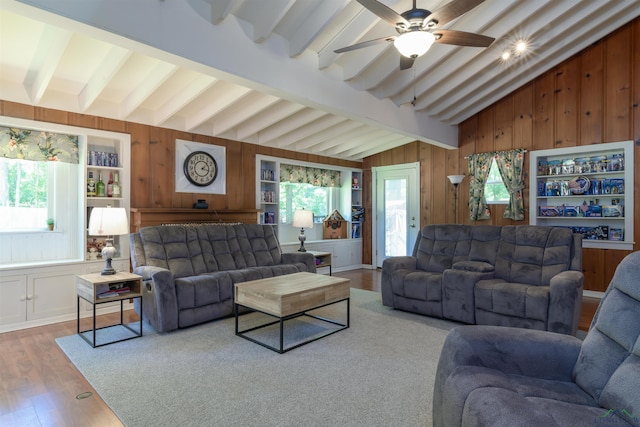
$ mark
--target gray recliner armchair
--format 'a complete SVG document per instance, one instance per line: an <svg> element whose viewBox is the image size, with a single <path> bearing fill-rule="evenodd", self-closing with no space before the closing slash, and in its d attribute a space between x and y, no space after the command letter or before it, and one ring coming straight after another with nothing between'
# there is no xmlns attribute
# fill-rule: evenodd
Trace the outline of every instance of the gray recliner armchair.
<svg viewBox="0 0 640 427"><path fill-rule="evenodd" d="M433 426L596 426L623 425L640 426L640 252L633 252L621 262L600 304L584 342L575 337L550 332L498 326L463 326L453 329L448 335L442 350L435 380L433 408Z"/></svg>

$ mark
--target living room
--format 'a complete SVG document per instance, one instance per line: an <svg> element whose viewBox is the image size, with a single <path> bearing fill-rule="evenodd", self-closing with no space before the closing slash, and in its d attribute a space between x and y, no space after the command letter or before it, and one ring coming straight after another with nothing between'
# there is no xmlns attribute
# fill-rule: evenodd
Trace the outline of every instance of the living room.
<svg viewBox="0 0 640 427"><path fill-rule="evenodd" d="M523 149L529 153L538 150L586 146L599 143L640 140L640 111L637 106L640 95L640 62L637 37L640 32L640 21L636 18L598 41L558 64L457 125L457 149L452 149L415 140L402 145L355 160L327 156L216 137L108 117L14 101L3 94L0 104L0 117L127 134L131 139L130 208L190 209L201 198L218 211L256 209L256 156L267 156L305 163L320 164L362 171L364 189L372 188L372 168L416 162L420 163L420 225L453 223L502 225L527 224L529 220L517 221L503 218L505 205L490 204L490 220L477 222L470 219L468 205L469 179L463 180L458 189L459 198L454 211L454 188L446 177L450 175L468 175L467 157L476 153ZM223 194L184 193L174 191L175 176L173 168L177 139L219 146L226 148L226 181L233 184L233 190ZM604 292L623 258L639 247L634 242L630 251L588 247L583 249L584 288L598 296ZM362 267L371 268L374 258L372 221L365 221L362 230ZM373 218L374 209L370 196L364 196L365 218ZM530 209L529 185L523 190L524 210ZM632 242L638 241L640 224L634 217ZM635 162L640 158L637 141L633 148ZM640 178L636 169L633 181L634 191ZM525 177L530 173L528 159L525 163Z"/></svg>

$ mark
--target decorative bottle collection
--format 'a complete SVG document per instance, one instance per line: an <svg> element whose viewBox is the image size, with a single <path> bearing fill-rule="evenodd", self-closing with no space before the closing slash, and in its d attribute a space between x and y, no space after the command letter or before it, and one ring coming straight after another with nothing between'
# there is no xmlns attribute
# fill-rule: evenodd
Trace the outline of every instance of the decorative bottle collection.
<svg viewBox="0 0 640 427"><path fill-rule="evenodd" d="M109 180L106 187L106 193L107 197L113 197L113 174L111 171L109 175Z"/></svg>
<svg viewBox="0 0 640 427"><path fill-rule="evenodd" d="M87 197L95 197L96 195L96 184L93 176L93 172L88 172L87 185Z"/></svg>
<svg viewBox="0 0 640 427"><path fill-rule="evenodd" d="M120 184L119 183L119 179L117 171L114 176L114 180L112 188L112 197L117 198L118 198L122 197L122 193Z"/></svg>
<svg viewBox="0 0 640 427"><path fill-rule="evenodd" d="M106 187L102 179L102 175L100 172L98 181L96 185L96 196L99 197L105 197L106 195Z"/></svg>

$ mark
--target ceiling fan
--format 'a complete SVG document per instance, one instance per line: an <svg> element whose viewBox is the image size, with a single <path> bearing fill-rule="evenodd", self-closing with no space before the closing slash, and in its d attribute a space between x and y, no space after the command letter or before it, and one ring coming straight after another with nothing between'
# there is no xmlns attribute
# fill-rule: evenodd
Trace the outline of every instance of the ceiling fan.
<svg viewBox="0 0 640 427"><path fill-rule="evenodd" d="M416 0L413 0L413 8L400 14L376 0L356 0L363 6L381 18L394 26L399 35L380 38L359 43L336 50L335 53L342 53L382 43L393 41L396 48L401 53L400 70L411 68L416 58L426 53L433 43L439 43L463 46L480 47L488 47L495 39L487 36L455 30L442 29L438 28L481 4L485 0L455 0L431 13L429 10L416 8Z"/></svg>

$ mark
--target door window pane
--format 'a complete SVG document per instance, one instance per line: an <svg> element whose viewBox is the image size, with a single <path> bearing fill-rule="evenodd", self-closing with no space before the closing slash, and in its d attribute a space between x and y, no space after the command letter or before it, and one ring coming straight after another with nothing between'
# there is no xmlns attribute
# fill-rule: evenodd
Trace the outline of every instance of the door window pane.
<svg viewBox="0 0 640 427"><path fill-rule="evenodd" d="M385 181L384 186L385 198L384 202L385 216L385 256L402 256L407 255L407 179L391 179Z"/></svg>

